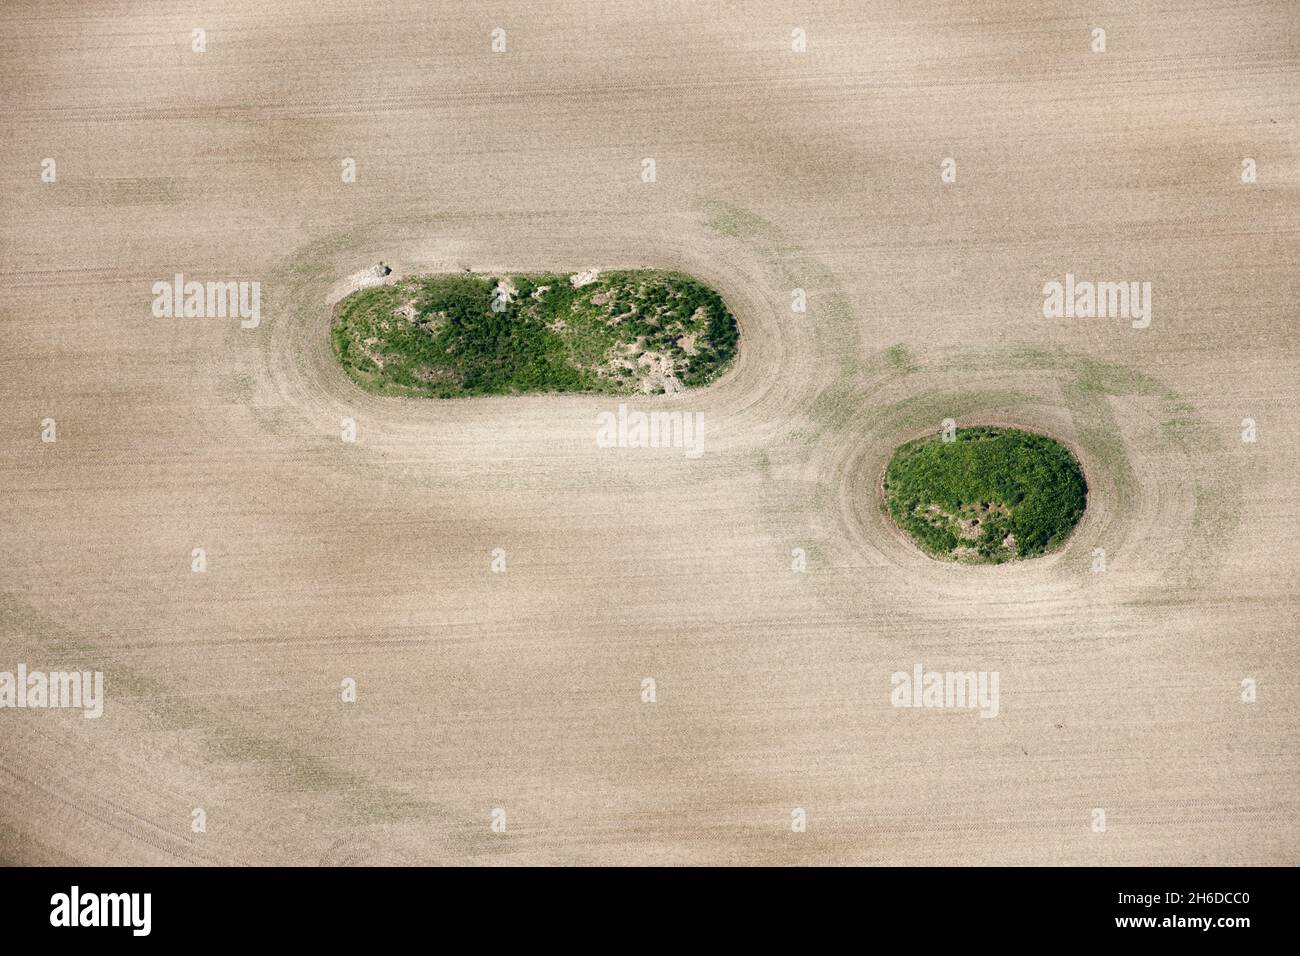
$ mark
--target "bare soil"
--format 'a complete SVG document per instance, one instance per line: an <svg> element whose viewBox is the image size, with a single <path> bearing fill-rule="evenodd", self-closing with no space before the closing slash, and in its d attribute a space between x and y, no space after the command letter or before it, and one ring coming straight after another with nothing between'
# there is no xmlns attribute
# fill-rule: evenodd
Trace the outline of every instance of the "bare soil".
<svg viewBox="0 0 1300 956"><path fill-rule="evenodd" d="M480 5L326 0L228 1L191 16L126 4L78 5L51 18L27 1L2 5L0 313L7 335L1 384L0 667L102 669L106 714L0 710L0 862L28 864L454 863L1300 864L1300 660L1296 654L1300 432L1297 424L1300 164L1295 3L1114 6L1083 19L1071 3L986 2L978 19L945 0L873 5L836 0L796 14L781 5L551 1L510 10L510 53L494 56ZM435 402L364 395L337 367L328 342L329 312L353 277L382 259L398 274L675 267L718 289L743 326L740 358L704 392L629 398L638 409L702 412L705 453L596 447L596 416L618 404L591 395ZM875 484L895 446L946 419L1004 421L1065 438L1088 471L1089 512L1059 553L994 569L934 562L898 536L880 510ZM890 673L924 667L1001 672L1000 717L892 709ZM1042 319L1042 285L1066 274L1153 282L1153 323ZM176 274L262 282L262 323L152 317L150 287ZM1093 18L1107 26L1109 53L1087 52ZM196 15L210 32L208 53L189 51ZM807 28L808 52L789 52L790 29ZM1257 159L1259 182L1240 182L1242 158ZM807 809L808 833L789 832L794 807ZM57 159L58 182L39 181L42 158ZM657 704L640 703L642 678L656 679ZM207 573L190 572L194 547L208 551ZM58 420L58 442L39 440L44 418ZM495 807L508 811L507 834L488 827ZM791 572L791 549L805 549L808 573Z"/></svg>

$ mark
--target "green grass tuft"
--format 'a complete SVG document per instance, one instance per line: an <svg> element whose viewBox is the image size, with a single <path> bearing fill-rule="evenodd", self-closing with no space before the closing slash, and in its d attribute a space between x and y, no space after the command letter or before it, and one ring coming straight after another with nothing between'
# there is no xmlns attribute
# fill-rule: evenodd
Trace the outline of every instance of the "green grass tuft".
<svg viewBox="0 0 1300 956"><path fill-rule="evenodd" d="M592 283L574 289L567 275L534 274L503 277L469 274L419 276L356 291L338 305L331 330L335 351L343 368L362 388L381 394L441 397L559 392L623 394L654 393L702 386L714 380L735 359L738 325L717 293L681 273L644 270L605 273ZM502 278L516 289L500 311L494 309L494 291Z"/></svg>
<svg viewBox="0 0 1300 956"><path fill-rule="evenodd" d="M954 442L944 443L937 434L901 445L887 469L884 485L885 503L895 522L931 555L976 563L997 563L1036 556L1056 547L1067 537L1083 514L1088 489L1078 462L1064 445L1044 436L1013 429L975 427L957 430Z"/></svg>

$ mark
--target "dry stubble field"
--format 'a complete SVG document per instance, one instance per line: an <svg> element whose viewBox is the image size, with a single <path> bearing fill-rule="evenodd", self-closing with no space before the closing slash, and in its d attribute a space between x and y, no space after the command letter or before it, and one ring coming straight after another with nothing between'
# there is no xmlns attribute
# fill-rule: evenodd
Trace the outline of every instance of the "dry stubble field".
<svg viewBox="0 0 1300 956"><path fill-rule="evenodd" d="M0 7L0 310L5 342L0 379L0 668L102 669L108 702L99 721L68 711L0 710L0 861L12 864L569 863L1300 863L1300 702L1296 653L1300 428L1296 425L1300 182L1300 8L1292 2L1055 2L629 3L88 2L60 5L13 0ZM704 413L706 454L595 447L595 416L615 403L581 396L422 401L365 396L335 367L327 338L329 309L353 274L382 258L400 272L665 267L687 270L721 291L743 327L735 369L707 391L635 403ZM1090 482L1090 511L1064 550L1036 561L990 569L932 562L898 537L876 505L876 484L894 446L951 418L1037 427L1077 448ZM1043 283L1066 275L1152 282L1153 324L1041 317ZM263 324L151 316L151 284L174 275L261 281ZM914 667L1000 672L1000 715L891 708L890 673ZM793 288L807 289L808 313L790 312ZM356 419L357 443L340 441L341 418ZM1088 50L1095 26L1107 29L1106 53ZM791 809L807 810L807 833L791 832ZM939 180L944 157L958 161L956 183ZM208 571L191 573L194 547L207 549ZM657 703L641 703L642 678L656 680ZM1244 157L1257 161L1258 182L1240 182ZM656 159L657 182L640 181L642 158ZM507 53L489 49L496 26L507 29ZM42 419L57 420L57 442L40 441Z"/></svg>

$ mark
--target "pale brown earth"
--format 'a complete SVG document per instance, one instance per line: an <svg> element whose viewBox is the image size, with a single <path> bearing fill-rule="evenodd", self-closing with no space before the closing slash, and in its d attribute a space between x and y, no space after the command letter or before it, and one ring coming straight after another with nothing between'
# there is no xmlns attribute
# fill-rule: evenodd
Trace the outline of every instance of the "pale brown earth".
<svg viewBox="0 0 1300 956"><path fill-rule="evenodd" d="M0 710L0 861L13 864L464 863L1297 864L1300 806L1297 294L1300 290L1300 5L1277 2L994 2L634 3L222 2L42 4L13 0L0 6L0 305L5 343L0 380L0 667L102 669L109 701L98 722L67 711ZM596 447L596 416L617 403L578 395L441 402L368 397L335 368L326 336L330 303L380 259L396 272L680 268L721 290L744 329L739 364L706 392L630 400L632 409L702 411L706 453ZM1020 424L1077 447L1091 486L1090 509L1064 550L1036 561L981 568L926 559L889 526L874 489L893 447L949 418ZM151 284L174 274L263 283L262 327L225 319L154 319ZM1065 276L1153 282L1154 321L1042 319L1042 284ZM925 668L1000 671L1000 715L890 707L890 674ZM1107 28L1107 53L1088 52L1091 27ZM507 28L508 52L489 52L492 27ZM1240 183L1242 158L1258 161L1258 183ZM44 417L58 420L57 444L38 440ZM39 182L42 158L57 159L57 183ZM208 572L190 572L193 547L208 549ZM641 158L657 159L657 183L641 183ZM790 312L793 288L807 289L809 312ZM1258 442L1239 441L1242 418L1257 420ZM190 52L195 26L208 29L208 52ZM807 53L790 51L792 28L808 30ZM339 440L343 417L356 418L358 442ZM357 183L341 183L342 158L357 160ZM339 699L345 677L359 682L355 705ZM807 810L807 833L791 832L792 809ZM806 550L807 574L791 572L792 549Z"/></svg>

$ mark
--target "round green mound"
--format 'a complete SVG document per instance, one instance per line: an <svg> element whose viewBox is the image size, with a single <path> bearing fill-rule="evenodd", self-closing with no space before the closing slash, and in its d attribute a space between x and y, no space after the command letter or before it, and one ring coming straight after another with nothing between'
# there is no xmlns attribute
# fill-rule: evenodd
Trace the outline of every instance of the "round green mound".
<svg viewBox="0 0 1300 956"><path fill-rule="evenodd" d="M883 487L885 503L895 522L932 556L972 563L999 563L1041 555L1062 543L1080 519L1086 506L1087 485L1077 459L1064 445L1048 437L1015 429L987 427L957 429L954 440L945 443L938 434L910 442L898 448L886 471Z"/></svg>

